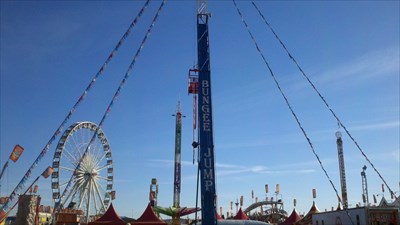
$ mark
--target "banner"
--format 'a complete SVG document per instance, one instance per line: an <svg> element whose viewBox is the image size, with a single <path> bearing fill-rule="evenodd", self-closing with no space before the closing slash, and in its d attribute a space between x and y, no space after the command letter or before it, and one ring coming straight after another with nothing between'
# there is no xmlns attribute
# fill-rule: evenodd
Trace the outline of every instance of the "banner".
<svg viewBox="0 0 400 225"><path fill-rule="evenodd" d="M18 160L24 149L23 147L17 144L14 148L10 156L10 158L14 163Z"/></svg>
<svg viewBox="0 0 400 225"><path fill-rule="evenodd" d="M0 212L0 223L2 223L5 218L6 214L4 210L2 209Z"/></svg>
<svg viewBox="0 0 400 225"><path fill-rule="evenodd" d="M0 200L0 204L3 205L7 202L7 197L1 197Z"/></svg>
<svg viewBox="0 0 400 225"><path fill-rule="evenodd" d="M53 168L49 166L42 174L42 175L46 180L54 171L54 169Z"/></svg>

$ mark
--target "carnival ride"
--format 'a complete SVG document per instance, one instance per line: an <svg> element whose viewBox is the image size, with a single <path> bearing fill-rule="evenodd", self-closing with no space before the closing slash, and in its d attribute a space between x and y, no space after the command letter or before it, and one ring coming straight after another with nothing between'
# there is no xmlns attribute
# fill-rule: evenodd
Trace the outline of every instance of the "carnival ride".
<svg viewBox="0 0 400 225"><path fill-rule="evenodd" d="M181 217L197 212L200 208L195 208L181 207L180 203L181 185L181 148L182 126L182 117L186 117L182 114L180 101L179 99L176 114L171 115L176 117L175 124L175 157L174 168L173 201L173 205L170 207L165 207L157 206L153 204L153 209L155 212L163 214L172 217L172 225L179 225ZM153 192L150 188L150 196Z"/></svg>
<svg viewBox="0 0 400 225"><path fill-rule="evenodd" d="M69 127L62 136L55 151L52 165L54 170L51 184L56 210L65 207L71 207L84 208L87 222L90 216L104 213L112 199L113 179L113 162L111 158L111 151L107 140L101 128L111 109L126 82L147 39L165 3L163 0L160 5L135 55L102 118L98 125L90 122L77 123ZM198 58L197 67L190 71L196 74L189 74L189 85L188 92L194 95L194 124L199 123L198 127L194 126L197 130L198 138L194 134L193 149L199 148L198 169L200 177L202 218L204 224L216 224L216 214L217 196L216 192L213 129L211 83L210 55L208 25L210 14L207 8L207 0L197 0L197 48ZM5 204L1 208L2 218L9 209L9 204L20 191L36 166L43 157L85 97L123 43L149 3L147 0L138 14L107 59L100 68L89 84L38 156L16 187L11 193ZM344 205L335 186L326 171L308 136L292 106L282 89L274 73L259 46L235 1L233 0L236 9L257 50L264 62L271 76L314 155L318 161L325 176L330 183L339 200ZM344 130L388 189L391 195L395 194L358 144L337 115L332 109L318 90L272 28L256 5L254 1L250 1L265 23L280 43L290 58L339 124ZM278 206L278 202L271 202L265 201L250 207L257 207L274 204ZM273 212L272 208L267 210ZM284 212L278 210L279 214Z"/></svg>
<svg viewBox="0 0 400 225"><path fill-rule="evenodd" d="M63 208L74 208L81 209L85 212L85 216L88 217L101 214L105 212L109 205L113 194L113 163L111 149L108 141L103 131L93 122L77 122L69 127L60 138L54 156L52 165L54 170L51 181L52 195L56 206ZM63 193L70 177L74 177L72 187L68 195L61 199L61 193ZM90 141L93 135L97 136L94 141ZM84 149L88 149L87 154L83 155ZM79 167L77 168L79 162L81 162Z"/></svg>
<svg viewBox="0 0 400 225"><path fill-rule="evenodd" d="M247 207L244 211L244 213L248 215L250 219L255 220L266 222L277 223L282 222L288 215L287 211L284 210L284 204L282 200L280 199L275 200L275 202L272 198L272 200L266 201L262 201L254 203Z"/></svg>

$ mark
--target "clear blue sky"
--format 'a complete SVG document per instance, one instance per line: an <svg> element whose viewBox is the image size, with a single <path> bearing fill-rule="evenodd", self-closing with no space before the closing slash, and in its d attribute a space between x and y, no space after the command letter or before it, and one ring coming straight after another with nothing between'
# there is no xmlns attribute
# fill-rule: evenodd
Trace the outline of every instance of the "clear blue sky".
<svg viewBox="0 0 400 225"><path fill-rule="evenodd" d="M1 164L3 164L16 143L26 148L18 163L10 165L7 175L2 181L1 195L10 193L47 142L143 5L143 1L57 1L1 1L1 121ZM400 95L399 90L399 1L257 1L258 5L294 56L347 127L393 190L399 194L399 112ZM297 210L307 213L312 203L311 189L317 188L317 205L322 210L338 206L335 194L278 91L246 31L231 1L209 1L209 10L212 14L209 24L210 35L218 204L226 212L230 202L244 194L246 208L251 202L251 190L261 199L265 198L264 185L269 184L271 192L279 182L286 210L290 212L293 208L293 198L297 198ZM150 180L154 177L159 181L159 205L172 206L175 117L171 117L175 110L180 95L184 115L182 149L182 183L181 206L195 206L196 166L191 164L192 158L192 97L187 95L187 73L196 60L195 31L195 1L168 1L134 68L133 72L103 127L112 148L115 174L114 186L118 196L113 204L120 215L139 217L147 204ZM248 1L239 1L238 5L242 10L263 51L309 136L336 187L340 189L335 135L337 123L288 58ZM69 123L86 120L98 123L129 64L160 2L156 1L151 3L144 16ZM361 199L361 168L366 164L370 196L381 193L381 181L348 137L343 135L349 204L354 207ZM56 143L32 174L30 182L51 164ZM50 181L41 179L39 191L44 205L51 204Z"/></svg>

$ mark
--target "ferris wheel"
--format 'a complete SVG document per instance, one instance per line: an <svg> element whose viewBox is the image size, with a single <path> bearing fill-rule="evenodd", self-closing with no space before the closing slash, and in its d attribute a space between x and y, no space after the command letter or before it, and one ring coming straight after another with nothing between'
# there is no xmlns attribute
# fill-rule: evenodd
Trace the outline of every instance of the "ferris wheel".
<svg viewBox="0 0 400 225"><path fill-rule="evenodd" d="M52 184L51 185L53 197L55 204L65 208L78 209L83 211L87 221L92 217L101 214L105 212L109 205L113 194L113 162L111 156L111 149L105 135L101 129L98 130L96 137L92 144L88 147L90 141L97 129L97 124L90 122L77 122L69 127L61 137L54 155L53 164ZM66 196L63 197L59 194L63 192L72 176L73 177L71 187ZM88 148L86 155L82 159L83 153ZM80 167L76 169L80 161L81 161Z"/></svg>

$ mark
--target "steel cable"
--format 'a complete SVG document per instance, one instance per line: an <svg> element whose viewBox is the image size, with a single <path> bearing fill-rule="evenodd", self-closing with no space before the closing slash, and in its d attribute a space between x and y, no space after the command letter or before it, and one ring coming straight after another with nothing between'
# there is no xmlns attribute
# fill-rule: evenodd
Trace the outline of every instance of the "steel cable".
<svg viewBox="0 0 400 225"><path fill-rule="evenodd" d="M334 184L323 165L323 164L315 150L312 143L305 130L301 124L299 119L288 100L274 74L271 67L266 59L259 46L249 27L237 5L235 0L232 0L239 15L244 25L254 44L256 48L263 60L269 71L271 76L273 79L280 93L284 99L288 107L296 121L296 122L301 130L309 145L314 155L317 159L326 177L329 181L336 194L337 197L343 205L343 203L340 199L339 193L338 192ZM346 210L347 214L351 221L353 225L354 225L353 221L352 220L346 208Z"/></svg>
<svg viewBox="0 0 400 225"><path fill-rule="evenodd" d="M102 127L105 120L111 111L111 109L118 97L123 87L126 83L126 82L129 77L138 57L140 54L149 36L154 25L157 20L162 9L166 1L167 0L163 0L156 13L140 45L135 54L133 59L128 68L116 91L109 104L99 124L84 152L78 164L75 169L75 171L79 169L81 164L87 153L89 149L89 147L94 141L98 131ZM74 176L72 175L60 198L60 201L56 208L57 209L59 209L62 198L64 197L66 193L68 193L70 187L72 183Z"/></svg>
<svg viewBox="0 0 400 225"><path fill-rule="evenodd" d="M345 131L350 138L354 143L361 153L365 158L367 161L375 171L391 193L391 196L394 196L394 192L391 190L389 186L385 180L370 160L361 148L357 141L355 139L350 133L346 127L341 121L337 115L329 105L325 99L322 95L318 90L314 84L306 74L297 61L292 55L287 48L283 42L269 23L256 5L253 0L251 2L262 18L267 26L269 27L271 31L284 49L288 55L290 59L294 62L296 66L307 81L318 95L328 109L335 118L340 125Z"/></svg>
<svg viewBox="0 0 400 225"><path fill-rule="evenodd" d="M132 22L127 30L112 51L106 60L102 65L91 81L67 115L55 132L51 138L42 150L39 155L28 170L21 180L7 199L6 203L5 203L1 209L7 211L8 207L9 201L13 201L13 200L16 195L18 191L22 189L24 184L31 174L33 169L34 169L47 152L53 142L63 129L65 125L69 120L77 108L84 99L89 91L90 91L97 80L103 73L107 65L116 54L118 50L122 45L126 39L129 35L132 29L136 24L142 15L145 9L151 0L147 0L140 10L138 14Z"/></svg>

